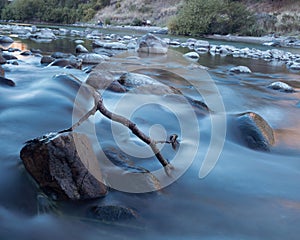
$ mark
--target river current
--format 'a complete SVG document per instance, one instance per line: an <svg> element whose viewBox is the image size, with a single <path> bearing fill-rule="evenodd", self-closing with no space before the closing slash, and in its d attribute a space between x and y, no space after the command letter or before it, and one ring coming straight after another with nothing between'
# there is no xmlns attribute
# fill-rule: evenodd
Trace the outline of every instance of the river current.
<svg viewBox="0 0 300 240"><path fill-rule="evenodd" d="M78 88L57 75L70 74L84 83L88 75L84 71L53 66L49 67L40 64L40 56L21 56L19 52L12 53L18 57L18 65L4 64L5 76L16 83L15 87L0 85L0 239L80 239L207 239L211 240L236 239L298 239L300 232L300 95L300 72L291 71L281 62L201 54L198 64L210 68L205 70L182 56L188 49L170 48L167 56L140 56L134 51L123 52L109 60L123 64L125 69L145 74L179 89L188 97L205 101L214 112L209 115L195 114L187 102L167 97L148 94L118 94L107 91L103 92L104 103L109 109L132 119L146 133L158 140L174 133L179 135L181 151L175 152L168 146L162 147L162 153L170 160L180 158L174 165L176 178L169 183L168 176L159 175L166 186L160 192L140 193L131 193L129 188L112 184L108 196L98 200L82 202L57 202L60 214L47 213L38 214L38 188L28 175L19 156L19 152L27 140L70 127L74 120L92 107L91 102L80 95ZM98 114L80 129L96 141L95 148L96 154L100 156L98 143L101 147L122 147L123 151L135 156L135 163L154 172L161 167L154 157L143 156L145 146L125 129ZM231 123L235 115L249 111L257 113L263 117L275 131L276 144L267 152L253 150L241 143ZM134 209L138 214L138 223L106 223L94 221L85 217L89 207L96 204L119 205ZM60 52L76 53L74 39L64 38L48 43L37 43L30 40L17 40L10 46L24 50L37 47L44 53ZM297 90L293 93L280 92L266 87L274 81L285 81ZM210 151L216 154L213 167L204 177L199 177L199 173ZM229 68L243 64L252 70L252 74L231 74ZM91 42L86 39L84 45L91 50ZM246 47L251 45L236 43L237 45Z"/></svg>

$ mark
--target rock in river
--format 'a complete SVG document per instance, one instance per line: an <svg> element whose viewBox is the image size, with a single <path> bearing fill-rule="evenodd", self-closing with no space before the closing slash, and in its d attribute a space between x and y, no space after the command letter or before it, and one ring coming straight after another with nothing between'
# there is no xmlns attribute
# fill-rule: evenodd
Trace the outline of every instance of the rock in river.
<svg viewBox="0 0 300 240"><path fill-rule="evenodd" d="M129 208L120 206L108 205L104 205L106 206L95 206L89 209L89 216L101 221L110 222L122 221L129 220L133 220L137 218L137 213L133 210Z"/></svg>
<svg viewBox="0 0 300 240"><path fill-rule="evenodd" d="M278 90L284 92L295 92L294 88L293 88L289 85L283 82L277 81L278 82L274 82L269 85L268 88L270 88L274 90Z"/></svg>
<svg viewBox="0 0 300 240"><path fill-rule="evenodd" d="M0 36L0 43L12 43L15 41L13 39L7 36Z"/></svg>
<svg viewBox="0 0 300 240"><path fill-rule="evenodd" d="M5 77L0 76L0 85L2 85L2 84L7 86L11 86L11 87L15 86L15 82L13 80L5 78Z"/></svg>
<svg viewBox="0 0 300 240"><path fill-rule="evenodd" d="M253 112L248 112L238 115L237 120L237 126L240 132L242 138L247 145L249 147L256 150L265 151L270 151L270 147L275 143L274 133L273 130L267 122L259 115Z"/></svg>
<svg viewBox="0 0 300 240"><path fill-rule="evenodd" d="M150 33L149 33L145 35L138 40L136 51L151 54L166 54L168 50L168 47L166 43L161 39Z"/></svg>
<svg viewBox="0 0 300 240"><path fill-rule="evenodd" d="M251 71L248 67L244 66L236 66L238 67L234 67L230 69L230 72L237 73L251 73Z"/></svg>
<svg viewBox="0 0 300 240"><path fill-rule="evenodd" d="M99 198L105 195L107 191L106 187L102 182L102 176L98 162L91 145L88 139L85 135L73 132L58 134L51 134L27 142L21 151L20 156L27 170L45 192L56 199L69 199L74 200Z"/></svg>

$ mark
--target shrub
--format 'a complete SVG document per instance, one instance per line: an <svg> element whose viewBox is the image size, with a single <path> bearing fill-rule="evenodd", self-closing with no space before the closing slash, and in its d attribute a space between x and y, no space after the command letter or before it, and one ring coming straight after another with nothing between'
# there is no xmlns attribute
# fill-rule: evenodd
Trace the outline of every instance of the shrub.
<svg viewBox="0 0 300 240"><path fill-rule="evenodd" d="M251 27L255 24L255 19L253 14L247 10L247 8L242 4L238 2L226 0L186 0L175 18L171 19L168 25L169 29L171 33L187 35L198 35L218 33L219 34L240 33Z"/></svg>

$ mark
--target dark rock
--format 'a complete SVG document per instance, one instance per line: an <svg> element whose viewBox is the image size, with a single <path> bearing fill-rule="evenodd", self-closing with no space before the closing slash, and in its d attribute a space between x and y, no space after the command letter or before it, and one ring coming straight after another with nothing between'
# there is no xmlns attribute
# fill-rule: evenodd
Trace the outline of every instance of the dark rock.
<svg viewBox="0 0 300 240"><path fill-rule="evenodd" d="M136 165L130 158L131 157L121 151L114 148L104 148L103 151L108 160L116 167L109 166L106 175L106 181L112 186L116 187L116 189L127 189L128 192L136 193L153 192L159 191L162 188L160 182L150 171L146 169Z"/></svg>
<svg viewBox="0 0 300 240"><path fill-rule="evenodd" d="M24 51L19 54L23 56L28 56L32 55L32 52L28 50Z"/></svg>
<svg viewBox="0 0 300 240"><path fill-rule="evenodd" d="M97 159L92 149L92 147L88 139L85 135L72 132L59 134L52 134L36 139L29 141L22 149L20 153L21 158L27 170L40 186L42 190L56 199L69 199L73 200L98 198L104 196L107 191L106 187L102 182L102 176Z"/></svg>
<svg viewBox="0 0 300 240"><path fill-rule="evenodd" d="M107 89L114 92L124 93L126 92L126 88L119 83L118 81L114 80L108 87Z"/></svg>
<svg viewBox="0 0 300 240"><path fill-rule="evenodd" d="M115 222L120 221L133 220L137 219L137 213L133 210L127 207L117 206L111 205L107 205L105 206L94 206L89 209L89 211L88 215L91 217L101 221L108 222Z"/></svg>
<svg viewBox="0 0 300 240"><path fill-rule="evenodd" d="M242 138L247 145L249 147L256 150L266 151L270 151L270 147L275 143L274 133L273 130L267 122L259 115L255 113L251 112L249 112L238 115L237 120L237 126L240 132Z"/></svg>
<svg viewBox="0 0 300 240"><path fill-rule="evenodd" d="M54 61L56 59L50 56L43 56L41 59L41 64L48 64Z"/></svg>
<svg viewBox="0 0 300 240"><path fill-rule="evenodd" d="M166 54L168 50L168 47L166 43L161 39L154 35L150 33L148 33L139 39L137 43L137 49L136 49L138 52L142 52L150 54Z"/></svg>
<svg viewBox="0 0 300 240"><path fill-rule="evenodd" d="M31 48L30 51L35 54L42 54L42 51L39 49Z"/></svg>
<svg viewBox="0 0 300 240"><path fill-rule="evenodd" d="M7 61L2 55L1 53L0 55L0 64L5 64Z"/></svg>
<svg viewBox="0 0 300 240"><path fill-rule="evenodd" d="M17 57L14 56L10 54L4 54L2 55L7 61L10 60L17 60Z"/></svg>
<svg viewBox="0 0 300 240"><path fill-rule="evenodd" d="M5 72L1 65L0 66L0 76L3 77L5 76Z"/></svg>
<svg viewBox="0 0 300 240"><path fill-rule="evenodd" d="M0 77L0 85L2 85L13 86L11 87L15 86L15 82L14 81L1 76Z"/></svg>
<svg viewBox="0 0 300 240"><path fill-rule="evenodd" d="M69 67L79 69L83 68L82 67L82 60L80 59L70 58L72 59L57 59L53 61L53 62L48 65L50 66L54 66L65 67Z"/></svg>

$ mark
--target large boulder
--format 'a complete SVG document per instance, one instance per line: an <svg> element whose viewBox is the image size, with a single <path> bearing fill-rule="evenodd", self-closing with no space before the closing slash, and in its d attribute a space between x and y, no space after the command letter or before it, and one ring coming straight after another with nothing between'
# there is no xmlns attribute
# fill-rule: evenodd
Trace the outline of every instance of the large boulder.
<svg viewBox="0 0 300 240"><path fill-rule="evenodd" d="M256 150L265 151L270 151L270 147L275 143L274 133L273 130L267 122L259 115L253 112L247 112L237 116L237 120L236 125L239 131L240 131L240 135L242 139L248 147Z"/></svg>
<svg viewBox="0 0 300 240"><path fill-rule="evenodd" d="M92 147L88 139L85 135L73 132L67 132L69 133L56 134L52 134L26 142L20 153L21 158L27 170L45 192L54 198L62 200L67 199L75 200L86 199L92 199L102 197L106 194L107 190L105 185L102 182L102 175L100 170L98 161L92 149Z"/></svg>
<svg viewBox="0 0 300 240"><path fill-rule="evenodd" d="M166 54L168 50L168 47L166 43L161 39L154 35L150 33L149 33L145 35L138 40L137 45L136 51L139 52L151 54Z"/></svg>

